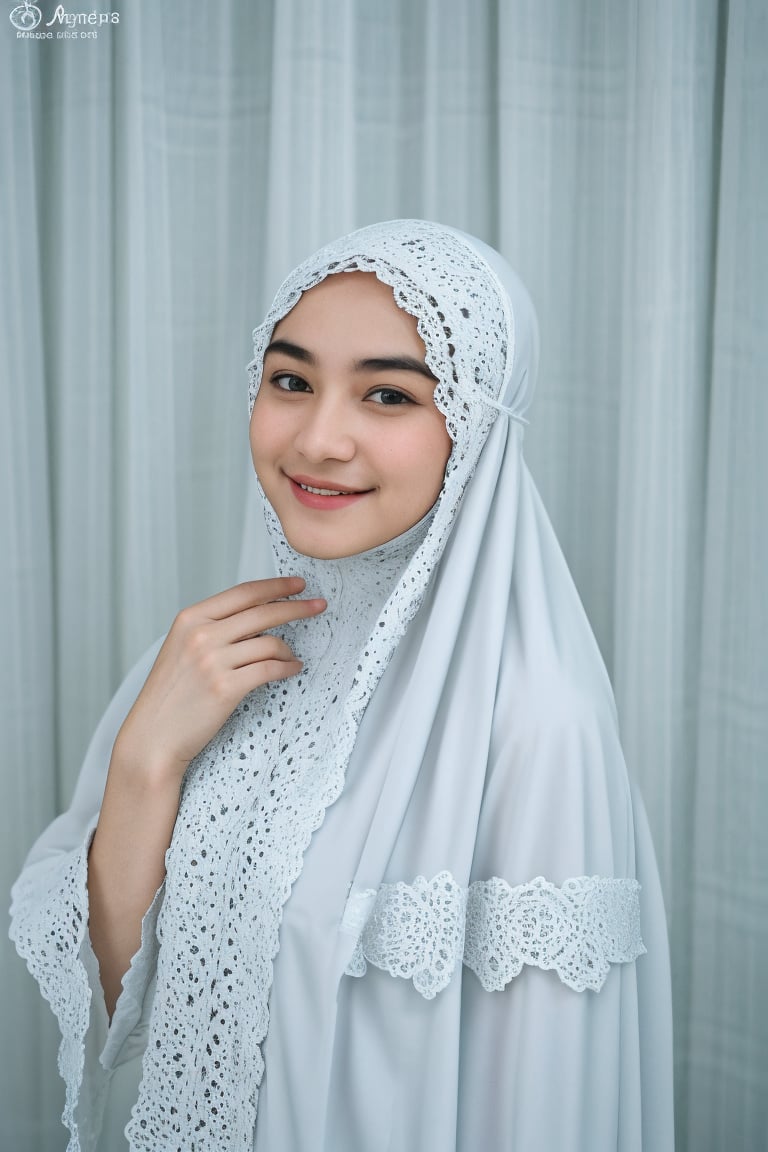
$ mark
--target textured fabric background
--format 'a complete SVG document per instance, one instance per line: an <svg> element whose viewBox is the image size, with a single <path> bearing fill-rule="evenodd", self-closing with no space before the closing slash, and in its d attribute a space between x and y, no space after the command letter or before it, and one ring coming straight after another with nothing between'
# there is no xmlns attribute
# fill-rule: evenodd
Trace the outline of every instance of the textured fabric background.
<svg viewBox="0 0 768 1152"><path fill-rule="evenodd" d="M614 679L627 757L647 801L666 892L676 997L678 1147L687 1152L763 1148L768 1137L768 992L764 962L768 941L768 774L768 451L768 199L768 10L762 0L276 0L95 4L82 10L119 14L92 37L58 40L53 0L38 0L48 41L18 38L10 20L0 27L0 690L1 756L0 868L6 892L36 834L68 800L90 733L122 674L183 605L261 571L264 547L250 507L245 365L251 357L251 335L284 272L324 241L379 218L424 215L467 230L500 248L531 289L541 325L542 369L525 448ZM63 1148L54 1022L6 941L1 946L0 1136L5 1147L45 1151Z"/></svg>

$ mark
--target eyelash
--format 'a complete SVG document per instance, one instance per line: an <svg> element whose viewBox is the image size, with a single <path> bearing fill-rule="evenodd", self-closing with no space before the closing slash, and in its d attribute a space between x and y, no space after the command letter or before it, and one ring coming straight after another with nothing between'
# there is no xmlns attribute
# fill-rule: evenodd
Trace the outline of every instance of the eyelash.
<svg viewBox="0 0 768 1152"><path fill-rule="evenodd" d="M269 380L280 392L296 394L305 394L311 390L306 381L295 373L287 372L275 373ZM397 407L415 403L407 394L395 388L382 386L373 390L366 395L365 399L370 399L377 395L387 394L398 398L397 403L387 405L383 400L376 403L383 407ZM282 387L282 381L296 381L305 387L299 388Z"/></svg>

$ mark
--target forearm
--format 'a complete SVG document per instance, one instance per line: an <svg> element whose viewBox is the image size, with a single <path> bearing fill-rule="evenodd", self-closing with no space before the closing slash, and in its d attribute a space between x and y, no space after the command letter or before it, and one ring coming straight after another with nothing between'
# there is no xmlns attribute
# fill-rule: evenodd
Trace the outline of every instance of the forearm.
<svg viewBox="0 0 768 1152"><path fill-rule="evenodd" d="M241 584L179 613L160 650L142 690L121 727L114 744L101 811L88 860L89 925L91 943L97 959L108 1013L111 1017L121 990L121 981L141 943L141 922L165 876L165 853L170 844L180 799L180 785L186 768L247 694L268 682L296 675L303 666L286 643L269 631L290 621L319 615L327 606L323 599L289 599L303 590L304 581L296 576Z"/></svg>
<svg viewBox="0 0 768 1152"><path fill-rule="evenodd" d="M100 816L88 859L89 925L91 943L97 959L108 1013L111 1019L121 988L121 981L140 945L142 920L165 876L165 853L170 844L179 804L180 780L164 773L143 770L122 760L116 748L112 758Z"/></svg>

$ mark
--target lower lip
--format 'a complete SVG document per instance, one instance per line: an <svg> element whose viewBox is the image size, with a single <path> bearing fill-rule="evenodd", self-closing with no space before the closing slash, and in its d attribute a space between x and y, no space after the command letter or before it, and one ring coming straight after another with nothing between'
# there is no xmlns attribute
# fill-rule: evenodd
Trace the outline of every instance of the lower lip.
<svg viewBox="0 0 768 1152"><path fill-rule="evenodd" d="M292 491L299 502L305 506L317 510L333 510L346 508L359 501L369 494L369 492L347 493L339 495L327 496L307 491L293 480L289 478Z"/></svg>

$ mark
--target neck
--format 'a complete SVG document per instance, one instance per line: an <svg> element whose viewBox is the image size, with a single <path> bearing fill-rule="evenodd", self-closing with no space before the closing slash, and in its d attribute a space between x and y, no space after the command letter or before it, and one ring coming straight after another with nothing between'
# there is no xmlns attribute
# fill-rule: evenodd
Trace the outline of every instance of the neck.
<svg viewBox="0 0 768 1152"><path fill-rule="evenodd" d="M363 594L367 598L373 593L379 610L391 592L397 580L425 538L433 517L433 508L419 521L400 535L367 551L330 559L320 559L297 552L288 543L274 514L268 508L267 521L278 573L282 575L300 575L306 582L305 596L321 596L328 600L330 610L332 599L337 599L342 589L344 598L358 604Z"/></svg>
<svg viewBox="0 0 768 1152"><path fill-rule="evenodd" d="M408 564L427 535L433 516L432 511L401 535L365 552L333 559L320 559L300 554L290 547L274 514L268 507L266 518L272 542L278 574L300 575L307 582L303 596L325 598L328 609L312 621L280 629L281 633L299 657L315 671L330 661L340 671L344 665L344 679L353 672L358 657L375 626L378 617Z"/></svg>

